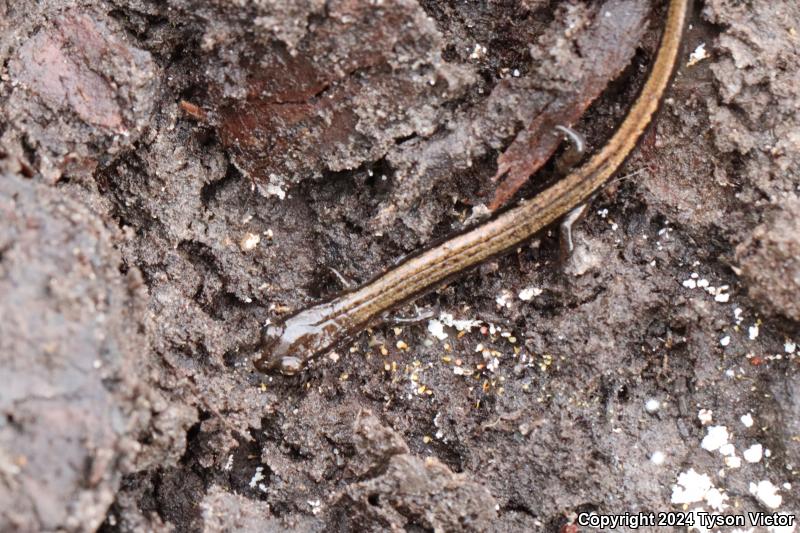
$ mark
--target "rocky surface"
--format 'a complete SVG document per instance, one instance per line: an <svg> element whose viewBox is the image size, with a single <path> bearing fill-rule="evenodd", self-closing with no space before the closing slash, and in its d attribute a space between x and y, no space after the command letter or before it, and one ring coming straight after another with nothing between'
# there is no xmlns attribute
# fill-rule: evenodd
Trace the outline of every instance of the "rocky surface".
<svg viewBox="0 0 800 533"><path fill-rule="evenodd" d="M62 196L53 188L5 173L0 180L0 309L0 364L4 381L0 393L0 502L0 530L9 531L93 530L104 521L108 507L114 500L123 474L131 470L130 464L141 447L135 438L149 414L137 397L143 392L136 373L146 352L140 349L147 342L141 331L141 295L134 276L122 276L120 256L114 249L110 232L85 206Z"/></svg>

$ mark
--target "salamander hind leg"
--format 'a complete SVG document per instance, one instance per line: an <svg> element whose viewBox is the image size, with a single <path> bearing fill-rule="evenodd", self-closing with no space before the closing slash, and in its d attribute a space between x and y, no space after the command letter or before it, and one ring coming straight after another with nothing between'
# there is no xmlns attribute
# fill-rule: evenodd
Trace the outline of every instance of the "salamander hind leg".
<svg viewBox="0 0 800 533"><path fill-rule="evenodd" d="M556 170L561 174L566 174L583 159L586 152L586 148L587 144L584 136L572 128L562 125L557 125L554 129L563 135L564 139L569 142L569 148L560 156L556 162Z"/></svg>
<svg viewBox="0 0 800 533"><path fill-rule="evenodd" d="M582 204L568 213L563 219L560 226L560 259L563 265L572 255L575 248L573 239L572 230L574 224L580 220L584 215L587 209L587 204Z"/></svg>

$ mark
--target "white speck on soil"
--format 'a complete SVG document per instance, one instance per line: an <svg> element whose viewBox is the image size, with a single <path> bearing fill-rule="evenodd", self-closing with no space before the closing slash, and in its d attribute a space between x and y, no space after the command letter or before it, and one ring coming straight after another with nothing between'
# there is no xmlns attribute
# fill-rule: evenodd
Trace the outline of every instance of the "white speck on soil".
<svg viewBox="0 0 800 533"><path fill-rule="evenodd" d="M754 423L752 415L749 413L746 414L741 416L740 419L741 423L746 427L752 427Z"/></svg>
<svg viewBox="0 0 800 533"><path fill-rule="evenodd" d="M286 193L280 185L273 184L269 183L265 188L265 192L270 196L275 196L282 200L286 198Z"/></svg>
<svg viewBox="0 0 800 533"><path fill-rule="evenodd" d="M470 59L478 59L485 56L487 52L487 48L478 43L476 43L470 55Z"/></svg>
<svg viewBox="0 0 800 533"><path fill-rule="evenodd" d="M696 503L704 500L709 490L713 489L713 484L707 474L699 474L693 468L678 475L677 483L672 486L671 503L678 505Z"/></svg>
<svg viewBox="0 0 800 533"><path fill-rule="evenodd" d="M649 413L655 413L660 409L661 405L660 401L656 399L652 398L645 401L645 410Z"/></svg>
<svg viewBox="0 0 800 533"><path fill-rule="evenodd" d="M701 42L694 50L690 55L687 63L687 67L690 67L709 57L709 55L705 48L706 44Z"/></svg>
<svg viewBox="0 0 800 533"><path fill-rule="evenodd" d="M538 288L532 287L528 287L519 292L518 296L520 300L529 301L535 297L542 294L543 290Z"/></svg>
<svg viewBox="0 0 800 533"><path fill-rule="evenodd" d="M715 301L721 303L725 303L729 302L730 298L730 294L726 293L720 293L722 292L715 294Z"/></svg>
<svg viewBox="0 0 800 533"><path fill-rule="evenodd" d="M782 504L782 497L778 492L778 488L772 484L769 480L762 480L756 484L751 482L749 488L750 493L754 495L761 503L771 509L776 509Z"/></svg>
<svg viewBox="0 0 800 533"><path fill-rule="evenodd" d="M746 461L750 463L758 463L762 459L763 453L763 449L762 445L757 443L751 446L743 452L743 456Z"/></svg>
<svg viewBox="0 0 800 533"><path fill-rule="evenodd" d="M705 500L710 507L719 512L723 510L729 506L724 502L729 499L727 495L720 491L719 489L713 487L706 493Z"/></svg>
<svg viewBox="0 0 800 533"><path fill-rule="evenodd" d="M724 456L731 456L735 455L735 448L733 444L731 443L726 443L719 448L719 453Z"/></svg>
<svg viewBox="0 0 800 533"><path fill-rule="evenodd" d="M713 411L708 409L700 409L698 413L698 418L703 425L705 425L712 422L713 416Z"/></svg>
<svg viewBox="0 0 800 533"><path fill-rule="evenodd" d="M251 233L246 233L240 241L239 245L241 250L245 252L253 250L260 242L260 235Z"/></svg>
<svg viewBox="0 0 800 533"><path fill-rule="evenodd" d="M727 468L733 469L741 467L742 461L741 463L741 458L735 455L734 455L724 457L724 462Z"/></svg>
<svg viewBox="0 0 800 533"><path fill-rule="evenodd" d="M255 472L249 483L250 488L256 488L257 484L265 478L263 474L263 466L257 467Z"/></svg>
<svg viewBox="0 0 800 533"><path fill-rule="evenodd" d="M700 446L708 451L714 451L718 450L723 446L728 443L729 436L727 428L724 426L710 426L708 429L707 434L703 439Z"/></svg>
<svg viewBox="0 0 800 533"><path fill-rule="evenodd" d="M444 325L440 320L436 319L429 320L427 329L431 335L440 340L447 339L448 335L444 330Z"/></svg>
<svg viewBox="0 0 800 533"><path fill-rule="evenodd" d="M511 307L511 294L508 290L503 290L500 295L496 297L496 302L498 306L502 308L505 307Z"/></svg>

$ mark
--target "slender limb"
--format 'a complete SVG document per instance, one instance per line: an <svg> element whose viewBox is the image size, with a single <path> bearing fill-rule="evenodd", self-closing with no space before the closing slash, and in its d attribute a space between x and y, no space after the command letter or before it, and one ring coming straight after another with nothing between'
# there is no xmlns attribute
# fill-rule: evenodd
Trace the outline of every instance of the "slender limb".
<svg viewBox="0 0 800 533"><path fill-rule="evenodd" d="M333 267L329 266L328 269L336 276L338 280L345 289L348 289L352 287L352 283L337 270Z"/></svg>
<svg viewBox="0 0 800 533"><path fill-rule="evenodd" d="M574 245L572 233L573 225L581 219L587 210L587 204L584 203L570 211L564 218L561 223L560 230L560 253L562 263L567 261L574 251Z"/></svg>
<svg viewBox="0 0 800 533"><path fill-rule="evenodd" d="M404 317L399 315L395 315L390 318L390 321L395 323L402 324L410 324L422 322L431 319L434 315L434 311L431 309L425 309L421 311L415 303L414 307L415 311L415 315L410 317Z"/></svg>
<svg viewBox="0 0 800 533"><path fill-rule="evenodd" d="M584 136L575 130L569 127L561 125L556 125L555 129L562 134L566 140L570 143L570 148L557 160L556 167L559 173L565 174L583 158L586 150L586 142ZM574 250L574 244L572 234L572 229L574 224L581 219L586 210L586 204L581 204L568 213L563 219L560 226L560 250L561 262L564 263L568 260Z"/></svg>
<svg viewBox="0 0 800 533"><path fill-rule="evenodd" d="M585 154L586 150L586 142L584 136L575 130L567 126L561 125L556 125L554 129L561 133L570 144L569 149L556 161L556 169L559 173L564 175L568 173L574 166L578 164Z"/></svg>

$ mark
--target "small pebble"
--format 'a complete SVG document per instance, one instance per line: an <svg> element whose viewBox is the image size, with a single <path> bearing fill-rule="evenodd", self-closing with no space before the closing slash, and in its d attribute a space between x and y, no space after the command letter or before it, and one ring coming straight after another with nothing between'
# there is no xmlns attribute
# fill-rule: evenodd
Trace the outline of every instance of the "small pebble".
<svg viewBox="0 0 800 533"><path fill-rule="evenodd" d="M652 398L654 399L648 399L645 404L645 410L649 413L653 413L657 412L660 408L661 404L659 400Z"/></svg>
<svg viewBox="0 0 800 533"><path fill-rule="evenodd" d="M751 482L749 488L750 493L754 495L762 504L771 509L776 509L782 504L782 496L778 493L778 489L768 480L762 480L757 484Z"/></svg>
<svg viewBox="0 0 800 533"><path fill-rule="evenodd" d="M726 426L710 426L707 431L707 435L703 439L701 443L702 448L708 451L714 451L718 450L723 446L728 443L729 434Z"/></svg>
<svg viewBox="0 0 800 533"><path fill-rule="evenodd" d="M240 241L239 245L241 250L245 252L253 250L260 242L260 235L251 233L246 233Z"/></svg>
<svg viewBox="0 0 800 533"><path fill-rule="evenodd" d="M763 448L761 444L755 444L743 452L743 456L746 461L750 463L757 463L761 460L763 453Z"/></svg>
<svg viewBox="0 0 800 533"><path fill-rule="evenodd" d="M724 457L725 465L729 468L733 469L741 467L741 458L734 455Z"/></svg>
<svg viewBox="0 0 800 533"><path fill-rule="evenodd" d="M660 451L656 451L654 452L653 452L650 458L651 462L657 465L660 465L664 463L665 459L666 458L664 453Z"/></svg>

